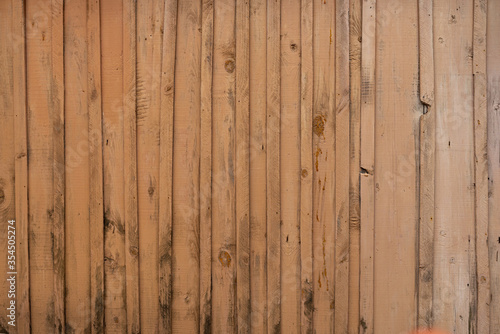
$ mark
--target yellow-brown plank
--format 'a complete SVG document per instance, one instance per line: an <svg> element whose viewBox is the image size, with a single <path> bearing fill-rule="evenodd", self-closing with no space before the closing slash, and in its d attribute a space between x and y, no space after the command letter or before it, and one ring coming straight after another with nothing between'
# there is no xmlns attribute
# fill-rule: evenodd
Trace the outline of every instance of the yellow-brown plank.
<svg viewBox="0 0 500 334"><path fill-rule="evenodd" d="M26 102L26 78L25 29L25 2L12 1L12 34L13 52L12 57L13 91L12 89L14 117L15 173L15 211L17 243L16 249L17 257L17 315L17 333L21 334L30 333L31 324L30 313L30 304L29 253L28 242L29 238L28 219L28 180L27 157L27 125Z"/></svg>
<svg viewBox="0 0 500 334"><path fill-rule="evenodd" d="M300 185L300 268L301 289L300 324L301 333L312 333L313 329L313 249L312 229L313 225L313 205L312 201L313 189L313 183L312 124L313 100L313 1L311 0L302 0L301 3L300 50L300 98L300 160L301 167L300 174L301 178Z"/></svg>
<svg viewBox="0 0 500 334"><path fill-rule="evenodd" d="M173 217L172 263L173 267L172 324L172 332L177 333L197 332L199 328L199 293L200 273L199 251L200 177L200 125L201 99L200 95L201 79L201 2L180 2L178 4L175 76L175 102L173 152Z"/></svg>
<svg viewBox="0 0 500 334"><path fill-rule="evenodd" d="M281 100L280 137L281 141L280 162L281 184L281 271L274 273L281 276L281 331L288 333L300 333L300 303L301 299L300 286L300 199L301 162L300 149L301 143L300 128L301 124L300 93L301 86L300 79L301 72L300 67L300 54L301 38L300 34L301 14L300 2L292 0L281 0L281 7L281 92Z"/></svg>
<svg viewBox="0 0 500 334"><path fill-rule="evenodd" d="M374 260L373 255L374 251L375 187L374 177L375 159L375 66L376 46L375 42L376 26L376 0L363 1L362 10L361 80L360 141L360 214L360 295L359 334L374 334L374 328L374 281Z"/></svg>
<svg viewBox="0 0 500 334"><path fill-rule="evenodd" d="M267 122L266 126L267 154L266 190L267 242L267 332L272 334L281 332L281 287L280 265L281 235L280 236L281 220L280 187L280 74L281 59L280 54L280 1L274 0L267 0L267 30L266 63L267 74L266 81L266 88L267 92L266 101Z"/></svg>
<svg viewBox="0 0 500 334"><path fill-rule="evenodd" d="M473 48L473 2L449 1L435 1L433 7L435 82L439 83L435 88L436 136L435 230L434 292L433 301L434 325L455 333L475 332L476 303L475 256L474 154L473 93L473 70L472 66Z"/></svg>
<svg viewBox="0 0 500 334"><path fill-rule="evenodd" d="M380 88L376 90L375 121L375 216L374 315L374 332L403 333L415 328L416 324L417 227L418 223L418 176L417 169L419 146L419 121L422 111L418 89L418 32L415 28L418 24L418 12L417 3L400 3L389 0L378 0L376 7L377 22L376 37L376 76L375 87Z"/></svg>
<svg viewBox="0 0 500 334"><path fill-rule="evenodd" d="M211 202L212 195L212 72L213 50L213 0L203 0L202 5L201 79L201 123L200 127L201 131L200 172L200 323L199 332L203 334L211 334L212 296L212 201Z"/></svg>
<svg viewBox="0 0 500 334"><path fill-rule="evenodd" d="M64 10L64 44L65 96L65 125L66 185L65 211L66 227L66 279L66 329L70 332L90 332L90 316L90 223L89 150L89 115L87 93L88 78L87 59L87 0L78 0L66 3Z"/></svg>
<svg viewBox="0 0 500 334"><path fill-rule="evenodd" d="M64 121L63 116L64 104L63 51L63 1L26 1L27 39L27 88L29 148L28 152L30 164L29 177L29 197L30 270L31 318L33 332L64 332L64 159Z"/></svg>
<svg viewBox="0 0 500 334"><path fill-rule="evenodd" d="M335 70L335 138L335 197L336 221L335 244L335 265L334 328L336 334L348 334L349 293L349 267L350 261L349 246L350 242L349 237L349 221L350 183L349 179L350 167L350 130L349 87L349 2L344 0L337 0L335 7Z"/></svg>
<svg viewBox="0 0 500 334"><path fill-rule="evenodd" d="M236 299L237 329L238 333L250 333L250 262L250 231L249 175L249 121L249 16L250 10L248 1L236 1L236 16L235 29L236 47L235 64L236 95L235 136L236 140L235 155L235 166L236 234L236 275L237 279L236 290Z"/></svg>
<svg viewBox="0 0 500 334"><path fill-rule="evenodd" d="M335 95L335 5L333 1L316 1L313 6L314 13L313 38L314 75L313 84L313 157L314 161L313 182L313 250L314 312L313 316L314 330L320 333L334 332L334 312L335 246L334 242L335 234L335 169L336 165L335 142L335 115L334 108L336 100Z"/></svg>
<svg viewBox="0 0 500 334"><path fill-rule="evenodd" d="M433 42L433 21L432 8L433 0L419 0L418 5L419 49L419 68L420 98L423 110L420 120L419 195L419 214L418 285L417 325L421 328L431 328L433 323L432 312L433 286L432 279L433 273L434 253L435 187L435 113L433 108L434 92L434 65Z"/></svg>
<svg viewBox="0 0 500 334"><path fill-rule="evenodd" d="M125 244L125 269L127 332L133 334L140 332L140 324L139 281L139 262L138 209L137 144L136 91L136 0L128 0L123 3L123 10L122 14L123 20L122 28L123 48L122 58L123 74L122 88L123 92L122 100L123 106L123 178L124 200L125 206L124 210Z"/></svg>
<svg viewBox="0 0 500 334"><path fill-rule="evenodd" d="M349 11L349 51L350 59L349 63L350 79L350 138L349 201L349 288L348 333L359 333L359 313L360 307L359 300L360 264L360 176L359 172L360 168L360 121L361 97L360 93L361 83L361 37L362 33L361 20L362 20L361 13L362 4L361 0L350 0Z"/></svg>
<svg viewBox="0 0 500 334"><path fill-rule="evenodd" d="M476 244L477 290L477 296L470 296L477 299L477 334L488 334L490 325L490 276L488 250L488 163L487 152L488 148L487 137L487 77L486 73L487 4L488 0L474 0L473 37L473 68L474 86L473 91L474 121L475 195ZM473 280L470 284L476 284Z"/></svg>
<svg viewBox="0 0 500 334"><path fill-rule="evenodd" d="M489 191L488 195L489 205L489 221L488 236L490 275L490 291L491 295L490 306L490 334L498 334L500 327L500 317L496 316L500 313L500 225L498 222L500 218L500 179L500 139L500 112L500 40L497 34L500 29L500 1L488 1L487 20L487 56L486 61L487 65L487 102L488 124L488 155Z"/></svg>
<svg viewBox="0 0 500 334"><path fill-rule="evenodd" d="M267 333L267 302L266 287L267 273L266 250L266 154L267 150L266 133L266 74L266 0L251 0L250 5L250 42L250 109L250 200L250 244L251 254L250 258L251 332L255 333Z"/></svg>
<svg viewBox="0 0 500 334"><path fill-rule="evenodd" d="M237 264L236 241L235 196L235 113L236 105L235 90L235 0L222 0L214 2L214 38L213 71L213 146L212 165L214 172L212 176L212 197L213 201L212 212L212 290L212 332L236 332L237 327L236 318L236 268Z"/></svg>
<svg viewBox="0 0 500 334"><path fill-rule="evenodd" d="M12 12L14 4L9 1L2 1L0 5L0 14L2 18L0 25L2 33L0 37L0 79L3 83L0 89L0 96L2 96L2 108L0 112L0 130L2 134L0 138L0 223L2 227L0 232L3 236L0 240L0 250L3 255L2 261L0 261L0 269L5 276L0 284L0 288L3 294L0 298L0 306L10 316L10 301L15 299L9 299L11 282L15 282L17 275L13 275L15 281L10 281L11 277L7 272L16 272L16 238L20 238L16 232L17 225L15 221L16 216L15 189L15 136L14 117L15 113L13 97L14 74L12 70L14 58L14 37ZM16 328L9 324L11 320L8 316L2 316L0 320L0 331L7 333Z"/></svg>
<svg viewBox="0 0 500 334"><path fill-rule="evenodd" d="M158 236L159 228L159 190L160 138L160 113L162 52L164 12L164 2L149 0L139 0L137 4L137 57L136 61L137 75L137 112L137 164L138 198L139 251L140 295L140 313L141 331L150 332L158 332L158 317L159 313L158 292L158 254L159 240Z"/></svg>
<svg viewBox="0 0 500 334"><path fill-rule="evenodd" d="M87 50L87 97L89 142L89 192L90 256L90 319L91 333L100 334L104 332L104 261L103 208L103 171L102 148L102 117L101 80L100 15L100 1L89 1L87 9Z"/></svg>
<svg viewBox="0 0 500 334"><path fill-rule="evenodd" d="M159 333L172 331L171 321L172 285L172 204L173 160L173 134L175 58L177 25L177 0L165 1L163 29L162 61L160 95L160 156L159 187L159 290Z"/></svg>
<svg viewBox="0 0 500 334"><path fill-rule="evenodd" d="M121 55L124 49L123 42L125 38L123 30L124 10L123 3L117 2L101 1L101 56L103 139L103 174L104 214L104 273L105 277L104 288L104 314L106 332L113 333L127 333L126 288L125 220L124 171L124 128L125 116L124 96L129 93L124 91L124 65Z"/></svg>

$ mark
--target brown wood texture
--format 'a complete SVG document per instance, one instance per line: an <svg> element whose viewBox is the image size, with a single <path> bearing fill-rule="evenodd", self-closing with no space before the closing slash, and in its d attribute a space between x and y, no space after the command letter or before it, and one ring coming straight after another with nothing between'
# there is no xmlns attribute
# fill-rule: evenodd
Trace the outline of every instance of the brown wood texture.
<svg viewBox="0 0 500 334"><path fill-rule="evenodd" d="M419 328L440 328L452 334L500 334L500 88L500 3L494 0L58 0L3 0L0 9L0 275L16 277L15 299L8 280L0 281L0 333L268 333L403 334ZM12 300L16 300L15 326L7 316ZM13 225L15 229L15 254L12 249Z"/></svg>

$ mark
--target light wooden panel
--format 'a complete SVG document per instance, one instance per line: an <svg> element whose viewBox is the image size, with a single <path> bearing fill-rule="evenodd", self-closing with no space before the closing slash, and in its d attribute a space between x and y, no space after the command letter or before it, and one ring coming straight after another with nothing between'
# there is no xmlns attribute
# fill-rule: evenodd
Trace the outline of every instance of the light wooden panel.
<svg viewBox="0 0 500 334"><path fill-rule="evenodd" d="M499 333L500 308L498 199L499 85L498 1L489 0L299 0L111 0L0 0L0 103L0 224L2 233L0 271L7 273L8 220L17 220L17 326L12 328L5 316L0 317L0 331L11 333L365 333L408 333L416 328L439 327L453 333ZM0 283L0 306L7 309L9 283Z"/></svg>

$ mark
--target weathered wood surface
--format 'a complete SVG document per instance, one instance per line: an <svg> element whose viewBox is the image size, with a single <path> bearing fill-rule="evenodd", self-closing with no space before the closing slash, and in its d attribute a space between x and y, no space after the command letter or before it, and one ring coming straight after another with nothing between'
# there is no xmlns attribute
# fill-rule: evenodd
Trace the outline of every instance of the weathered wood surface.
<svg viewBox="0 0 500 334"><path fill-rule="evenodd" d="M500 90L500 4L493 0L299 0L112 0L0 0L0 132L0 272L8 275L8 220L16 220L16 327L11 326L5 312L0 318L0 332L17 333L381 333L406 333L416 328L439 327L454 333L500 334L500 204L499 200ZM0 283L0 306L5 310L10 304L8 281Z"/></svg>

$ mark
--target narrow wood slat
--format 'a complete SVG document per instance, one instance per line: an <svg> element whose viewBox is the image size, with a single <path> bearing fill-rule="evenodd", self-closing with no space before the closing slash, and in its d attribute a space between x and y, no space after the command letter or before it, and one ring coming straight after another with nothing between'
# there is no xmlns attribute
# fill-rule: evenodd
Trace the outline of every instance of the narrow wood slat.
<svg viewBox="0 0 500 334"><path fill-rule="evenodd" d="M475 190L475 221L476 227L475 234L476 240L477 296L471 296L477 299L477 334L489 334L490 322L490 276L488 250L488 191L488 151L487 83L486 54L487 22L487 0L475 0L473 14L473 64L474 86L473 90L474 120Z"/></svg>
<svg viewBox="0 0 500 334"><path fill-rule="evenodd" d="M335 191L335 170L336 164L335 141L335 113L334 109L336 100L335 95L335 38L336 34L335 25L335 3L331 1L321 1L313 3L314 24L313 29L313 118L312 122L313 132L313 157L314 161L313 182L313 257L314 310L313 315L314 331L325 333L334 331L335 285L335 214L336 210Z"/></svg>
<svg viewBox="0 0 500 334"><path fill-rule="evenodd" d="M236 20L235 24L236 34L236 51L235 60L237 65L235 69L236 90L235 123L235 136L236 142L235 157L236 225L236 275L237 279L236 290L236 297L237 329L238 333L250 333L250 325L251 321L250 314L251 307L250 302L250 229L249 174L250 170L249 141L249 66L249 1L236 1Z"/></svg>
<svg viewBox="0 0 500 334"><path fill-rule="evenodd" d="M362 15L361 11L362 7L362 0L351 0L349 7L349 62L350 84L350 150L349 191L349 288L348 333L359 333L360 292L359 288L360 280L360 176L360 120L361 98L361 41L362 29L361 25Z"/></svg>
<svg viewBox="0 0 500 334"><path fill-rule="evenodd" d="M279 274L281 263L280 255L281 243L280 236L281 223L280 184L280 116L281 101L280 94L280 16L281 1L267 0L267 32L266 65L267 75L266 79L267 95L266 99L267 103L266 109L267 117L266 129L267 151L267 165L266 169L267 185L266 191L267 217L267 333L279 333L281 329L281 278Z"/></svg>
<svg viewBox="0 0 500 334"><path fill-rule="evenodd" d="M267 151L266 128L266 97L267 91L266 44L267 40L266 29L267 10L266 5L266 0L251 0L250 5L250 17L249 21L250 31L249 43L250 61L249 85L250 93L250 216L250 278L251 310L251 333L265 333L267 329L267 291L266 227L266 216L267 212L266 201L266 159Z"/></svg>
<svg viewBox="0 0 500 334"><path fill-rule="evenodd" d="M17 242L17 305L17 333L21 334L30 333L31 324L30 309L30 279L29 246L28 205L28 181L27 138L26 87L26 57L25 2L12 1L12 32L13 54L12 61L13 87L12 94L13 98L15 149L15 211Z"/></svg>
<svg viewBox="0 0 500 334"><path fill-rule="evenodd" d="M236 249L236 232L235 181L235 113L236 109L235 90L235 18L236 2L231 0L214 2L214 38L212 104L213 108L213 122L212 167L214 171L212 178L212 232L212 322L212 332L236 332L237 328L236 310L237 306L236 285L237 258Z"/></svg>
<svg viewBox="0 0 500 334"><path fill-rule="evenodd" d="M488 249L489 247L490 291L491 296L490 303L490 324L489 328L490 334L497 334L500 327L500 317L496 316L500 313L500 225L498 222L500 219L500 207L498 204L500 201L500 140L500 115L498 112L500 105L500 40L497 36L497 32L500 31L500 2L496 1L488 1L487 16L487 41L486 39L487 49L486 65L487 73L487 91L488 153L488 164L489 186L488 198L489 204Z"/></svg>
<svg viewBox="0 0 500 334"><path fill-rule="evenodd" d="M431 328L433 324L432 302L433 298L433 285L432 280L433 274L434 254L435 188L435 114L433 105L434 95L434 65L433 42L433 21L432 0L420 0L418 4L419 18L419 69L420 97L423 113L420 119L420 130L419 201L419 246L418 254L419 258L418 265L418 294L417 325L421 328Z"/></svg>
<svg viewBox="0 0 500 334"><path fill-rule="evenodd" d="M360 304L359 333L366 334L374 334L374 260L373 256L374 252L375 189L374 174L375 162L374 158L375 154L375 67L376 45L375 41L376 29L376 0L363 1L362 13L361 78L361 118L360 195L360 220L361 224L360 239Z"/></svg>
<svg viewBox="0 0 500 334"><path fill-rule="evenodd" d="M201 80L201 21L202 13L201 2L188 2L178 1L175 75L174 130L173 145L174 152L173 161L173 222L172 259L173 271L172 290L172 331L182 333L199 331L200 322L199 307L200 261L200 238L200 130L201 98L200 94Z"/></svg>
<svg viewBox="0 0 500 334"><path fill-rule="evenodd" d="M100 22L100 1L89 1L87 9L87 67L88 71L87 82L87 105L89 116L88 126L89 136L89 191L90 201L89 206L90 232L90 325L92 334L100 334L104 332L104 262L103 217L103 172L102 139L102 114L101 73Z"/></svg>
<svg viewBox="0 0 500 334"><path fill-rule="evenodd" d="M473 2L465 2L459 5L454 1L435 1L433 9L435 81L435 92L436 130L435 216L434 274L433 303L434 325L449 331L462 332L476 332L476 286L475 242L474 167L473 68L472 64L473 50Z"/></svg>
<svg viewBox="0 0 500 334"><path fill-rule="evenodd" d="M349 275L350 255L349 251L350 241L350 217L349 205L350 181L349 177L350 171L350 136L349 61L349 1L337 0L335 6L335 110L335 184L335 206L336 214L335 251L335 300L334 329L337 334L348 333L349 291Z"/></svg>
<svg viewBox="0 0 500 334"><path fill-rule="evenodd" d="M313 312L314 308L313 301L313 241L312 237L313 227L313 205L312 201L313 191L313 164L312 141L313 85L313 0L301 0L300 52L301 54L300 73L300 151L301 175L300 190L300 266L301 289L300 324L301 333L312 333L313 329Z"/></svg>
<svg viewBox="0 0 500 334"><path fill-rule="evenodd" d="M123 175L124 179L123 190L125 207L124 212L125 240L125 270L127 329L127 333L135 334L141 331L140 316L140 293L139 242L138 201L137 139L136 96L136 15L136 0L128 0L123 3L122 21L123 55L122 61L123 71L122 94L123 112Z"/></svg>
<svg viewBox="0 0 500 334"><path fill-rule="evenodd" d="M165 3L163 27L162 60L160 95L160 160L159 183L159 268L159 333L167 333L172 332L172 230L173 154L173 129L175 82L175 66L177 23L177 0L170 0Z"/></svg>

